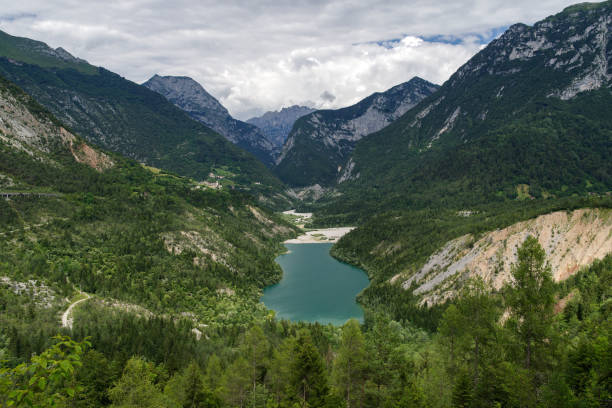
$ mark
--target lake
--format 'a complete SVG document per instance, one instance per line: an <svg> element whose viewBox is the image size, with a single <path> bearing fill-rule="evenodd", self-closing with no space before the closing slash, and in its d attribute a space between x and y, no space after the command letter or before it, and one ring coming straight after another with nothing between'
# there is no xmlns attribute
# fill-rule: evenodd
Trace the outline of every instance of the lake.
<svg viewBox="0 0 612 408"><path fill-rule="evenodd" d="M299 321L319 322L323 324L331 323L335 325L341 325L351 318L355 318L363 322L363 311L356 301L356 295L369 285L369 281L365 272L359 269L338 261L329 254L332 243L316 243L312 244L284 244L289 252L280 256L276 260L283 269L283 278L279 283L265 289L262 300L266 307L275 311L278 318Z"/></svg>

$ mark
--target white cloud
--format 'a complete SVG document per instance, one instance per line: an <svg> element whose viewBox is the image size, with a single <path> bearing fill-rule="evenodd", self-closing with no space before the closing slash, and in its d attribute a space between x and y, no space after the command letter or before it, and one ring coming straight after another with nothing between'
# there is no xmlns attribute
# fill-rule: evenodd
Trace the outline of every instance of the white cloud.
<svg viewBox="0 0 612 408"><path fill-rule="evenodd" d="M376 91L384 90L416 75L433 82L442 83L463 63L482 47L481 38L489 37L495 28L518 22L531 23L559 11L573 2L566 0L516 1L490 0L458 0L451 2L373 0L369 1L276 0L229 0L224 2L187 0L120 0L105 2L85 2L78 0L30 0L23 2L1 0L0 28L10 33L44 41L54 47L62 46L76 56L109 69L137 82L143 82L154 74L191 76L198 81L236 116L243 119L255 114L297 103L307 103L326 108L335 108L351 104ZM448 42L432 42L430 36L443 36Z"/></svg>

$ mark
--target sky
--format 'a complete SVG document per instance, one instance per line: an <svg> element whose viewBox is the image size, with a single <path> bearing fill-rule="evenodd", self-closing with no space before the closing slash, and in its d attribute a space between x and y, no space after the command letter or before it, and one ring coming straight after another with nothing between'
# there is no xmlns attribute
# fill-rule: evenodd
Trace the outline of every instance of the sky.
<svg viewBox="0 0 612 408"><path fill-rule="evenodd" d="M532 24L576 2L561 0L455 0L451 1L411 0L326 1L318 0L199 0L123 0L119 1L67 0L0 0L0 29L11 34L43 41L55 48L60 46L95 65L102 66L135 82L142 83L155 74L191 76L221 102L233 116L243 120L266 112L297 104L320 108L338 108L353 104L374 92L382 91L417 76L441 85L460 66L509 26L518 22Z"/></svg>

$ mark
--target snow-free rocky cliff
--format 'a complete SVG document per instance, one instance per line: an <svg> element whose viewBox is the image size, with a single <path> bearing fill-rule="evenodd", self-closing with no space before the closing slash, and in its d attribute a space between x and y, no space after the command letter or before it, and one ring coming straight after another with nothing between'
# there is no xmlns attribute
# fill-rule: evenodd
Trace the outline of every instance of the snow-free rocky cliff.
<svg viewBox="0 0 612 408"><path fill-rule="evenodd" d="M475 128L504 124L521 113L535 98L557 98L569 101L584 92L610 86L612 75L612 45L612 1L603 3L587 3L569 7L562 12L529 26L524 24L515 24L457 70L432 98L418 105L387 131L412 136L406 143L410 148L427 150L447 137L455 142L458 137L464 142L473 137Z"/></svg>
<svg viewBox="0 0 612 408"><path fill-rule="evenodd" d="M276 174L287 183L294 186L304 186L317 184L328 185L342 178L343 171L356 143L365 136L379 130L394 121L422 100L437 90L438 86L420 78L416 77L381 93L375 93L356 104L342 109L316 111L297 120L287 139L277 160Z"/></svg>
<svg viewBox="0 0 612 408"><path fill-rule="evenodd" d="M280 151L288 136L295 122L301 117L313 112L315 109L304 106L294 105L289 107L283 108L279 111L271 111L266 113L259 117L254 117L245 121L248 123L258 127L275 146Z"/></svg>
<svg viewBox="0 0 612 408"><path fill-rule="evenodd" d="M570 7L533 25L515 24L459 68L441 88L384 129L360 140L351 156L351 171L339 187L344 193L352 189L363 200L368 190L378 197L401 197L405 203L426 202L423 198L434 191L456 202L475 203L503 197L512 199L519 184L531 185L533 197L558 196L584 191L586 185L592 193L609 191L612 180L610 133L612 129L612 119L610 115L612 62L612 2L582 4ZM397 198L388 207L396 208ZM379 198L374 198L379 209L381 205Z"/></svg>
<svg viewBox="0 0 612 408"><path fill-rule="evenodd" d="M267 165L272 165L277 149L272 142L268 140L262 131L255 126L235 119L231 116L226 108L215 98L211 95L197 82L189 77L177 76L163 76L155 75L142 85L162 95L176 106L186 112L193 118L214 130L235 144L252 153Z"/></svg>
<svg viewBox="0 0 612 408"><path fill-rule="evenodd" d="M400 282L403 288L423 296L422 302L429 304L439 303L455 295L462 284L470 277L479 276L494 289L499 289L511 279L511 268L517 261L517 249L530 234L538 239L546 254L555 281L564 280L586 266L612 252L612 211L608 209L582 209L571 212L562 211L540 216L534 219L517 223L505 228L489 232L478 238L470 234L459 237L449 242L429 257L426 263L414 274L402 273L393 277L391 282Z"/></svg>
<svg viewBox="0 0 612 408"><path fill-rule="evenodd" d="M101 172L114 166L112 159L105 154L92 147L60 125L48 113L31 108L37 106L30 97L13 88L5 81L0 79L0 142L0 146L15 152L22 152L40 162L47 163L55 167L61 167L61 163L56 160L57 152L68 153L78 162L89 166ZM13 182L11 178L0 173L0 186L7 187L13 187Z"/></svg>

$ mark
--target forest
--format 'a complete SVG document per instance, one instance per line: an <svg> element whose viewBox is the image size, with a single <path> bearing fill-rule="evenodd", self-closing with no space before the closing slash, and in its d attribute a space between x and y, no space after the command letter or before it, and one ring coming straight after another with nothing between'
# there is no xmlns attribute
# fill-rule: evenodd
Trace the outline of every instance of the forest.
<svg viewBox="0 0 612 408"><path fill-rule="evenodd" d="M246 325L225 325L204 331L206 336L197 341L188 318L180 320L105 307L103 302L93 301L78 309L73 330L57 330L56 313L33 302L31 297L16 294L6 288L1 288L0 323L9 331L0 340L0 353L3 363L0 373L0 387L3 406L112 407L533 407L608 407L612 397L611 299L612 281L612 256L608 256L561 283L554 283L544 252L535 238L529 237L519 249L517 262L512 269L513 282L494 292L478 279L468 283L452 304L444 308L434 330L425 330L410 324L400 324L379 313L368 313L363 325L352 319L341 327L281 321L269 317Z"/></svg>
<svg viewBox="0 0 612 408"><path fill-rule="evenodd" d="M0 33L0 72L33 95L0 77L3 125L0 135L0 185L4 191L24 194L0 200L0 407L258 407L281 408L612 407L612 254L555 283L545 251L531 235L520 244L509 281L498 290L475 278L462 282L452 298L429 307L420 306L419 297L389 279L398 272L417 269L446 242L466 234L478 235L551 212L587 208L610 208L612 119L608 113L611 97L608 88L583 93L570 101L530 93L539 83L537 62L512 77L481 75L470 88L443 88L445 102L426 118L417 109L383 130L361 140L355 151L357 176L318 202L301 206L316 212L313 225L359 225L332 248L332 256L366 270L372 282L357 298L365 311L364 321L350 320L341 326L280 320L260 302L263 288L279 281L282 271L274 259L285 250L282 243L301 231L274 211L291 202L281 182L251 156L200 125L159 96L102 68L65 62L58 65L40 55L29 55L21 40ZM76 131L132 158L128 159L88 144L50 113L47 108ZM108 162L97 167L75 154L75 145ZM461 105L463 113L447 133L439 128ZM574 77L554 74L545 83L558 88ZM59 95L80 99L86 107L68 104ZM200 181L212 178L222 181L220 190ZM474 102L485 96L490 110ZM398 243L393 251L373 250ZM498 97L508 81L506 96ZM91 138L101 130L107 137Z"/></svg>

